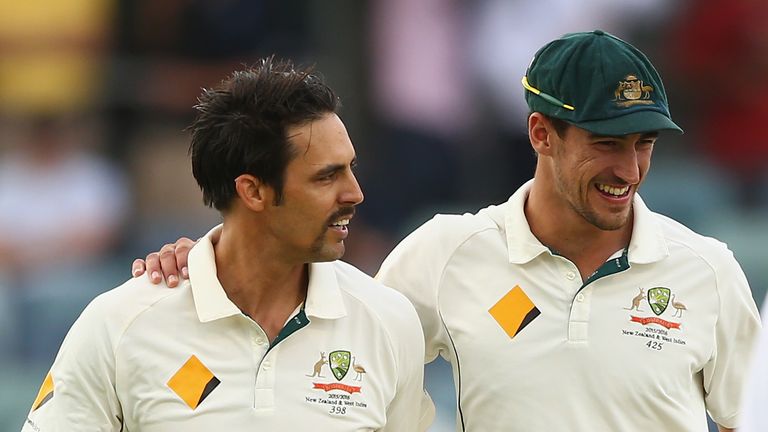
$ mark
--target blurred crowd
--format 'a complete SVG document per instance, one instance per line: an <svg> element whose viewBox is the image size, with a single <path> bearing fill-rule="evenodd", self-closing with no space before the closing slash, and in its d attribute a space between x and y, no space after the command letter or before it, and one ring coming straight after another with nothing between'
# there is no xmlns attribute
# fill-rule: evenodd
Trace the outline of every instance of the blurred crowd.
<svg viewBox="0 0 768 432"><path fill-rule="evenodd" d="M73 319L92 297L119 284L129 276L130 261L182 235L198 237L219 220L217 213L204 207L188 163L186 127L201 87L211 87L233 70L272 54L317 66L343 99L342 115L358 152L360 180L367 198L353 221L346 260L373 274L384 256L405 234L437 212L471 212L489 203L502 201L533 174L535 160L525 132L527 110L520 80L537 47L566 32L602 28L635 44L650 56L664 77L673 116L687 134L661 137L647 184L640 190L650 207L729 243L744 267L760 305L768 283L768 272L760 259L768 234L768 139L761 128L768 123L768 3L763 0L514 1L506 0L371 0L363 2L304 0L277 2L254 0L33 0L22 2L0 0L0 364L5 382L16 383L26 398L0 395L0 430L16 430L45 370Z"/></svg>

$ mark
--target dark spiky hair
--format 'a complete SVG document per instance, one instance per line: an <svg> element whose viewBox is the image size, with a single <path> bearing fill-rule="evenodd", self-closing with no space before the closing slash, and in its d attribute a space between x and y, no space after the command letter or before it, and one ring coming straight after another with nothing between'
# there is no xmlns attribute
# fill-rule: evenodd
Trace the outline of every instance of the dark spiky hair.
<svg viewBox="0 0 768 432"><path fill-rule="evenodd" d="M315 74L313 67L297 68L289 60L276 60L273 56L261 60L256 66L235 72L213 89L204 89L195 106L197 114L189 129L192 137L190 147L193 174L203 193L204 203L221 211L226 210L236 196L234 179L243 174L251 174L276 189L276 204L281 203L285 166L296 155L286 136L286 130L318 119L329 113L336 113L340 106L338 97L319 75Z"/></svg>

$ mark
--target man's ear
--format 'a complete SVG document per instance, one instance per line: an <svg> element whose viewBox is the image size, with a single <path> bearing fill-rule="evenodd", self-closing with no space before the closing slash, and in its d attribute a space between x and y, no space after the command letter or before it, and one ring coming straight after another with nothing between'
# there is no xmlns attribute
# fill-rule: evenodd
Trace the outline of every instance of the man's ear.
<svg viewBox="0 0 768 432"><path fill-rule="evenodd" d="M530 142L535 152L540 155L551 156L553 153L552 139L557 136L554 127L544 115L535 111L528 117L528 131Z"/></svg>
<svg viewBox="0 0 768 432"><path fill-rule="evenodd" d="M274 192L273 188L265 183L259 178L249 174L242 174L235 179L236 192L243 204L252 211L262 211L269 203L273 202L274 196Z"/></svg>

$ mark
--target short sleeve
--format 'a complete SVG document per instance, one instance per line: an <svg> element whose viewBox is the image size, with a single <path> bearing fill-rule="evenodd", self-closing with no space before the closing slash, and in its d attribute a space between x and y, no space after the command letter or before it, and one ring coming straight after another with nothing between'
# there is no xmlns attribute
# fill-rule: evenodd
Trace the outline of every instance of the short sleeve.
<svg viewBox="0 0 768 432"><path fill-rule="evenodd" d="M53 364L41 387L21 432L88 431L121 431L122 413L115 389L115 358L108 326L109 321L103 304L98 297L87 307L73 325L65 338Z"/></svg>
<svg viewBox="0 0 768 432"><path fill-rule="evenodd" d="M760 328L759 315L745 275L731 253L717 270L717 285L720 304L717 322L715 328L715 349L710 360L704 368L705 403L709 414L716 423L724 427L733 428L739 426L740 403L747 376L747 366L750 362L754 343Z"/></svg>
<svg viewBox="0 0 768 432"><path fill-rule="evenodd" d="M411 302L415 308L422 326L425 339L425 362L432 362L447 346L447 336L438 309L438 290L443 271L450 255L447 248L443 246L437 233L439 216L420 227L398 244L384 261L376 277L382 283L404 294Z"/></svg>
<svg viewBox="0 0 768 432"><path fill-rule="evenodd" d="M393 354L397 360L396 364L397 372L397 383L395 396L388 406L386 415L387 419L386 426L380 431L393 432L408 431L421 432L426 431L434 420L435 409L431 399L424 389L424 339L421 330L419 320L412 306L403 297L403 304L400 309L399 318L393 326L394 330L391 339L393 347Z"/></svg>
<svg viewBox="0 0 768 432"><path fill-rule="evenodd" d="M762 306L763 320L763 326L758 343L757 343L751 364L746 387L743 399L743 416L739 428L739 432L759 432L768 430L768 414L765 409L768 404L768 296L767 294Z"/></svg>

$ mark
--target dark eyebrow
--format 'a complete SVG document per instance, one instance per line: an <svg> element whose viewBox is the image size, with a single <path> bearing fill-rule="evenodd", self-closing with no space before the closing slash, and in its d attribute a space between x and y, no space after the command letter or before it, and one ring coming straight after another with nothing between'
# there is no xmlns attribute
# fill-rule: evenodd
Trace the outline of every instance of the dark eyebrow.
<svg viewBox="0 0 768 432"><path fill-rule="evenodd" d="M324 167L315 173L315 178L322 178L330 175L334 173L345 169L347 165L343 164L332 164ZM350 164L353 168L357 162L357 158L353 158Z"/></svg>
<svg viewBox="0 0 768 432"><path fill-rule="evenodd" d="M333 165L328 165L324 167L315 173L315 177L320 178L328 176L332 174L345 168L345 165L341 164L331 164Z"/></svg>

